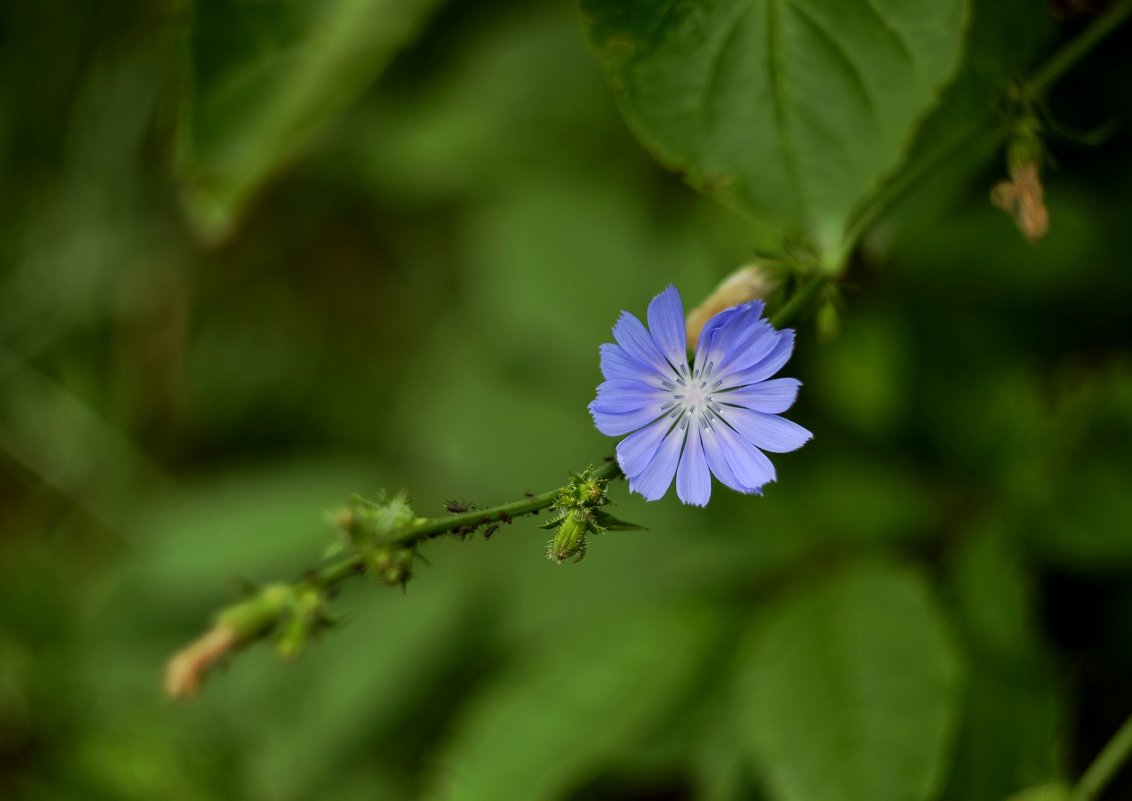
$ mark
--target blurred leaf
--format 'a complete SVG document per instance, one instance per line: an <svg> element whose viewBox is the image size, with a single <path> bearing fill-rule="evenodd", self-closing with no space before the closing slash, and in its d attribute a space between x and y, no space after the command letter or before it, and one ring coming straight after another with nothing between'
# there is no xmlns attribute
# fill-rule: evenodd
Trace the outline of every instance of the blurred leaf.
<svg viewBox="0 0 1132 801"><path fill-rule="evenodd" d="M630 3L583 0L590 36L632 128L665 165L683 171L691 183L747 213L812 235L825 251L838 246L850 211L898 163L918 118L932 106L941 87L958 65L965 14L963 0L905 0L899 3L870 0L810 0L788 4L767 0L729 0L717 3L647 0Z"/></svg>
<svg viewBox="0 0 1132 801"><path fill-rule="evenodd" d="M950 742L959 686L959 662L929 588L917 574L887 566L864 565L824 583L814 585L781 607L762 630L757 630L740 662L741 711L747 744L767 775L775 797L784 801L921 801L932 796L938 786Z"/></svg>
<svg viewBox="0 0 1132 801"><path fill-rule="evenodd" d="M1033 618L1033 596L1031 582L1016 550L998 531L993 529L972 536L957 553L952 566L952 586L958 602L958 611L967 636L989 651L1010 658L1023 653L1028 660L1035 646L1036 630Z"/></svg>
<svg viewBox="0 0 1132 801"><path fill-rule="evenodd" d="M628 748L662 720L690 682L715 631L710 617L685 609L664 607L639 610L637 614L602 615L577 622L572 628L555 633L543 654L500 676L497 684L477 701L438 760L439 788L434 797L458 801L493 801L518 795L530 801L558 798Z"/></svg>
<svg viewBox="0 0 1132 801"><path fill-rule="evenodd" d="M1060 693L1033 620L1034 601L1026 569L1016 549L995 526L971 535L951 564L951 589L957 601L958 617L971 667L947 797L962 797L968 801L997 801L1025 787L1058 777L1059 769L1057 759L1062 708Z"/></svg>
<svg viewBox="0 0 1132 801"><path fill-rule="evenodd" d="M200 4L189 47L194 85L183 101L177 159L184 183L184 201L190 218L203 236L213 240L226 238L256 191L272 174L299 154L325 126L357 98L403 46L413 39L439 0L319 0L248 2L237 0L213 0Z"/></svg>
<svg viewBox="0 0 1132 801"><path fill-rule="evenodd" d="M1132 446L1132 370L1123 359L1099 369L1086 370L1078 364L1062 371L1052 403L1047 388L1037 381L1029 388L1039 413L1037 423L1027 430L1032 460L1017 469L1011 500L1017 518L1026 526L1027 542L1046 560L1063 568L1107 572L1127 569L1132 562L1132 498L1126 490L1132 478L1132 467L1125 455ZM1073 480L1067 480L1066 468L1072 464Z"/></svg>
<svg viewBox="0 0 1132 801"><path fill-rule="evenodd" d="M325 516L354 491L365 489L365 469L359 464L315 460L264 469L245 467L214 476L211 480L154 498L137 519L136 539L144 544L130 568L135 578L191 598L215 597L227 581L239 578L257 581L282 578L317 560L334 535Z"/></svg>
<svg viewBox="0 0 1132 801"><path fill-rule="evenodd" d="M814 354L816 364L805 390L814 403L822 405L830 416L856 433L874 440L901 429L907 416L911 399L909 391L914 360L908 339L899 333L907 328L907 321L898 315L857 313L846 320L845 332L836 341Z"/></svg>

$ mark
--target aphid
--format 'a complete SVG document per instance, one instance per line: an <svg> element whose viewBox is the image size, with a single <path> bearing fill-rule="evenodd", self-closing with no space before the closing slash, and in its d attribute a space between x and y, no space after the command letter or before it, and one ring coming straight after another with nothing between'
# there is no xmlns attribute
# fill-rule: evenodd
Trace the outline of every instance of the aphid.
<svg viewBox="0 0 1132 801"><path fill-rule="evenodd" d="M465 502L452 500L454 501L447 501L444 505L447 512L454 514L458 514L474 510L474 505Z"/></svg>
<svg viewBox="0 0 1132 801"><path fill-rule="evenodd" d="M489 540L494 533L499 529L500 525L498 523L488 526L483 532L483 536L485 540Z"/></svg>

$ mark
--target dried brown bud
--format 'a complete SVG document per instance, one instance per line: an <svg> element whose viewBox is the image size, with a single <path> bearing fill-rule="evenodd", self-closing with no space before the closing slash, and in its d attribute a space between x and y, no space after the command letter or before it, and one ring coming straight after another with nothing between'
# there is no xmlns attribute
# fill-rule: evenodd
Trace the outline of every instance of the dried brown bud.
<svg viewBox="0 0 1132 801"><path fill-rule="evenodd" d="M233 627L220 623L172 657L167 664L164 684L166 693L173 698L191 697L196 694L211 668L220 661L237 646L239 639L237 631Z"/></svg>
<svg viewBox="0 0 1132 801"><path fill-rule="evenodd" d="M704 325L715 315L728 308L755 299L766 297L777 288L779 281L764 267L756 265L749 265L738 269L722 281L714 290L709 297L687 315L686 328L689 349L694 349Z"/></svg>
<svg viewBox="0 0 1132 801"><path fill-rule="evenodd" d="M1044 192L1038 164L1032 161L1011 166L1011 180L1000 182L992 188L990 196L991 202L997 207L1010 214L1019 230L1030 243L1036 243L1046 235L1049 225L1048 211L1044 203Z"/></svg>

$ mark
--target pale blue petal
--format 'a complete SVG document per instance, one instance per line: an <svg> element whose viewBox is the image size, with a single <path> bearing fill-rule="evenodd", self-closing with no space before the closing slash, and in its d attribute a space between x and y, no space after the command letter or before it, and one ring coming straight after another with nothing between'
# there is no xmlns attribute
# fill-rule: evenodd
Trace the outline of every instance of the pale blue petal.
<svg viewBox="0 0 1132 801"><path fill-rule="evenodd" d="M741 406L761 413L777 414L788 410L795 402L801 382L793 378L780 378L765 381L716 395L715 400L728 405Z"/></svg>
<svg viewBox="0 0 1132 801"><path fill-rule="evenodd" d="M656 387L634 380L615 379L606 381L598 386L596 399L591 402L591 408L608 413L626 413L645 407L655 408L654 416L660 414L660 406L672 398L672 393Z"/></svg>
<svg viewBox="0 0 1132 801"><path fill-rule="evenodd" d="M631 478L639 475L644 472L656 453L671 422L666 417L630 435L618 443L616 450L618 463L625 475Z"/></svg>
<svg viewBox="0 0 1132 801"><path fill-rule="evenodd" d="M757 365L769 355L779 342L779 333L765 320L759 320L748 325L747 331L740 335L737 331L735 341L727 347L713 373L716 377L725 379L725 386L734 386L735 382L729 377L747 370Z"/></svg>
<svg viewBox="0 0 1132 801"><path fill-rule="evenodd" d="M734 352L739 349L756 333L766 327L766 323L759 319L764 305L758 300L722 311L711 319L705 326L699 341L695 358L695 369L702 372L711 366L712 375L717 377L726 372L726 366L733 358Z"/></svg>
<svg viewBox="0 0 1132 801"><path fill-rule="evenodd" d="M613 330L614 337L630 357L636 361L653 368L660 374L670 374L671 370L652 337L643 324L634 315L623 311Z"/></svg>
<svg viewBox="0 0 1132 801"><path fill-rule="evenodd" d="M621 436L635 431L647 425L660 416L659 410L645 407L631 412L608 412L595 407L596 400L590 404L589 410L599 431L608 436Z"/></svg>
<svg viewBox="0 0 1132 801"><path fill-rule="evenodd" d="M708 467L713 475L722 483L732 489L741 492L751 491L737 477L727 461L724 452L721 438L716 428L727 428L725 424L716 420L713 425L701 432L701 439L705 454Z"/></svg>
<svg viewBox="0 0 1132 801"><path fill-rule="evenodd" d="M613 343L605 343L600 346L601 359L600 364L602 373L605 379L639 380L645 381L655 376L655 370L638 362L628 355L622 347Z"/></svg>
<svg viewBox="0 0 1132 801"><path fill-rule="evenodd" d="M701 427L694 423L690 428L685 446L680 460L676 478L677 495L685 504L703 507L708 503L711 493L711 478L706 462L700 433Z"/></svg>
<svg viewBox="0 0 1132 801"><path fill-rule="evenodd" d="M726 407L723 412L725 419L748 441L761 449L775 453L789 452L799 448L812 437L811 432L793 422L774 414L765 414L738 407Z"/></svg>
<svg viewBox="0 0 1132 801"><path fill-rule="evenodd" d="M777 373L791 357L794 345L794 332L791 328L778 332L778 340L773 349L760 361L749 368L733 375L729 382L737 386L753 384L768 379Z"/></svg>
<svg viewBox="0 0 1132 801"><path fill-rule="evenodd" d="M654 341L671 365L676 368L687 360L686 330L683 307L679 293L674 286L670 285L650 302L647 313L648 327Z"/></svg>
<svg viewBox="0 0 1132 801"><path fill-rule="evenodd" d="M719 351L714 344L720 329L724 328L739 311L739 307L731 307L716 314L705 323L698 340L693 364L702 369L708 362L713 355L718 357Z"/></svg>
<svg viewBox="0 0 1132 801"><path fill-rule="evenodd" d="M776 470L766 455L725 424L717 424L716 431L720 438L722 452L735 477L742 487L742 491L749 493L757 492L761 494L761 488L766 484L776 480Z"/></svg>
<svg viewBox="0 0 1132 801"><path fill-rule="evenodd" d="M639 494L651 501L660 499L670 487L677 468L682 445L685 437L685 432L677 427L665 436L652 459L640 474L629 477L629 490Z"/></svg>

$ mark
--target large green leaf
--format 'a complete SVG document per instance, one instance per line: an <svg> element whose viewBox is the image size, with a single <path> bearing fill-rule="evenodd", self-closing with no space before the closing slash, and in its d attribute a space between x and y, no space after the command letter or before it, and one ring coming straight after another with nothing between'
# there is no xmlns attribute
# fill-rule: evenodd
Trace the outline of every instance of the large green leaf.
<svg viewBox="0 0 1132 801"><path fill-rule="evenodd" d="M964 0L636 0L632 2L582 0L590 36L618 96L627 120L647 147L667 166L683 171L694 186L719 194L724 201L756 217L811 234L825 250L837 246L852 208L898 163L919 118L929 110L959 62L966 9Z"/></svg>
<svg viewBox="0 0 1132 801"><path fill-rule="evenodd" d="M965 692L963 722L959 729L946 797L975 801L999 801L1028 787L1052 782L1064 776L1059 761L1059 743L1065 705L1049 656L1041 642L1033 613L1035 602L1029 577L1016 547L992 524L987 530L975 533L959 548L950 566L951 592L956 602L956 617L970 665L970 680Z"/></svg>
<svg viewBox="0 0 1132 801"><path fill-rule="evenodd" d="M411 40L438 0L312 0L249 2L238 0L208 0L199 4L189 49L194 90L186 95L182 108L178 160L184 184L184 200L189 216L204 237L217 240L227 235L256 191L278 169L297 156L328 123L358 97L401 47Z"/></svg>
<svg viewBox="0 0 1132 801"><path fill-rule="evenodd" d="M471 709L452 742L438 760L441 783L433 797L459 801L493 801L516 797L532 801L560 798L657 726L688 687L717 629L708 616L684 610L661 608L630 614L602 615L555 634L551 648L507 674Z"/></svg>
<svg viewBox="0 0 1132 801"><path fill-rule="evenodd" d="M958 660L928 588L918 575L893 568L868 565L813 587L781 607L742 655L740 681L744 737L755 759L765 771L774 797L783 801L924 801L937 789L950 743L958 697Z"/></svg>

